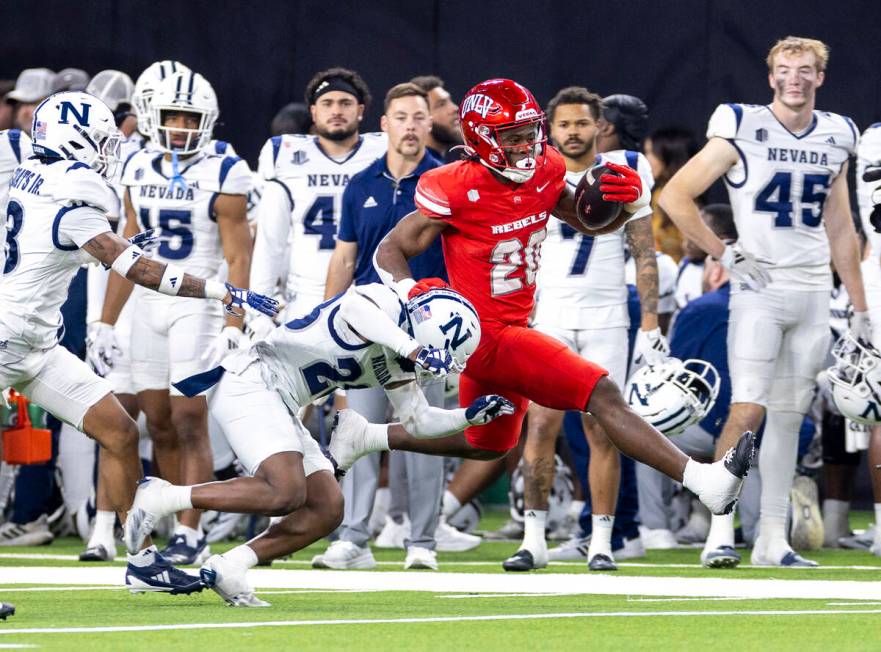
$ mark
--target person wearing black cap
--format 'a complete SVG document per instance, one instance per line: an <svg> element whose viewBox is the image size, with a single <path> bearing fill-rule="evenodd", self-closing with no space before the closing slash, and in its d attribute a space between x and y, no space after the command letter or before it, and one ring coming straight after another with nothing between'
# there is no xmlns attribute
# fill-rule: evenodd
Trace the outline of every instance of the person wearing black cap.
<svg viewBox="0 0 881 652"><path fill-rule="evenodd" d="M623 94L615 94L604 98L602 105L602 114L598 122L597 149L599 153L620 149L636 151L642 151L642 141L647 133L648 111L644 102L635 96Z"/></svg>
<svg viewBox="0 0 881 652"><path fill-rule="evenodd" d="M285 134L307 134L314 133L310 109L307 105L299 102L294 102L284 105L273 118L271 122L270 130L273 136L277 136Z"/></svg>
<svg viewBox="0 0 881 652"><path fill-rule="evenodd" d="M359 134L359 126L371 98L367 85L356 72L342 68L331 68L315 75L307 85L305 96L314 125L315 135L286 134L270 138L262 149L258 168L266 181L258 210L256 239L251 271L251 285L275 294L282 278L281 291L287 302L284 321L308 313L323 300L328 267L335 245L343 192L351 177L365 168L385 152L387 145L385 133ZM272 319L254 319L252 327L259 336L266 335L274 326Z"/></svg>

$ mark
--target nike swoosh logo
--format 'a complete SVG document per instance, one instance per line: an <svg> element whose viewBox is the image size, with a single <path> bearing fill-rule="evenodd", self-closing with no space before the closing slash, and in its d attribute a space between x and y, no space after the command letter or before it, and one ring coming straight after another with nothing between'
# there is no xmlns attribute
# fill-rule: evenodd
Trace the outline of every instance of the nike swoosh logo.
<svg viewBox="0 0 881 652"><path fill-rule="evenodd" d="M548 186L550 182L546 182L544 185L537 187L537 192L541 192Z"/></svg>

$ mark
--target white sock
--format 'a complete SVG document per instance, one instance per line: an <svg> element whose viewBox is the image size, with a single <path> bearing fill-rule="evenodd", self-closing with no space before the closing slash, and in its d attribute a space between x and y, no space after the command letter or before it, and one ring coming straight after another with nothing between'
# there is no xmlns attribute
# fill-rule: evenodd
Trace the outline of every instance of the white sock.
<svg viewBox="0 0 881 652"><path fill-rule="evenodd" d="M537 552L546 548L545 535L545 531L547 515L547 510L534 510L530 509L525 511L524 516L524 537L521 549L525 548L533 552Z"/></svg>
<svg viewBox="0 0 881 652"><path fill-rule="evenodd" d="M705 550L713 550L722 546L727 546L734 547L734 512L726 515L711 515L710 530L705 545Z"/></svg>
<svg viewBox="0 0 881 652"><path fill-rule="evenodd" d="M193 508L191 497L192 490L192 486L185 486L169 485L161 488L161 505L165 507L167 511L164 513L174 513Z"/></svg>
<svg viewBox="0 0 881 652"><path fill-rule="evenodd" d="M612 532L615 518L614 515L602 515L592 514L592 530L591 541L589 546L588 557L592 557L597 554L604 554L612 558L611 543Z"/></svg>
<svg viewBox="0 0 881 652"><path fill-rule="evenodd" d="M364 440L369 452L385 451L389 451L388 436L388 424L368 424L366 427L365 438Z"/></svg>
<svg viewBox="0 0 881 652"><path fill-rule="evenodd" d="M184 525L178 524L174 531L175 535L185 535L187 545L191 547L196 547L200 539L202 539L204 535L201 526L197 529L194 529Z"/></svg>
<svg viewBox="0 0 881 652"><path fill-rule="evenodd" d="M769 538L774 541L787 540L786 525L789 514L790 494L793 484L797 458L799 431L804 416L794 412L777 412L768 410L765 428L759 453L759 469L762 481L761 492L759 534L763 539Z"/></svg>
<svg viewBox="0 0 881 652"><path fill-rule="evenodd" d="M462 506L461 502L449 490L445 490L442 499L442 517L447 520L457 512Z"/></svg>
<svg viewBox="0 0 881 652"><path fill-rule="evenodd" d="M255 552L247 544L242 544L228 551L222 555L225 559L244 568L249 569L257 565L259 560Z"/></svg>
<svg viewBox="0 0 881 652"><path fill-rule="evenodd" d="M849 532L849 502L835 499L824 499L822 506L822 511L824 527L824 547L838 547L838 537L847 536Z"/></svg>
<svg viewBox="0 0 881 652"><path fill-rule="evenodd" d="M89 546L100 544L105 544L109 542L114 542L114 530L116 519L116 515L114 511L101 510L97 510L93 530L88 545Z"/></svg>
<svg viewBox="0 0 881 652"><path fill-rule="evenodd" d="M157 549L155 545L152 545L135 554L127 554L127 560L129 564L138 567L143 567L151 565L155 562L155 556Z"/></svg>

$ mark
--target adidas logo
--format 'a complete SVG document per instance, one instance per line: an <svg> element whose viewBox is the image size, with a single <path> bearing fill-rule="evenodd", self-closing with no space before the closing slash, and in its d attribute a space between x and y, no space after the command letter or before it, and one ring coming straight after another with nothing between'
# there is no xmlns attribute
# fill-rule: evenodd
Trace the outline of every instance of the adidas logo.
<svg viewBox="0 0 881 652"><path fill-rule="evenodd" d="M133 251L132 254L132 260L134 260L138 258L141 254L141 252L137 251Z"/></svg>
<svg viewBox="0 0 881 652"><path fill-rule="evenodd" d="M162 571L162 572L150 578L158 582L162 582L167 584L170 583L170 577L168 571Z"/></svg>
<svg viewBox="0 0 881 652"><path fill-rule="evenodd" d="M176 285L178 278L179 277L172 277L170 280L171 287L174 288Z"/></svg>
<svg viewBox="0 0 881 652"><path fill-rule="evenodd" d="M375 199L371 196L363 203L363 208L370 208L378 206L378 204Z"/></svg>
<svg viewBox="0 0 881 652"><path fill-rule="evenodd" d="M836 142L833 136L828 137L825 142L829 144L835 145L836 143Z"/></svg>

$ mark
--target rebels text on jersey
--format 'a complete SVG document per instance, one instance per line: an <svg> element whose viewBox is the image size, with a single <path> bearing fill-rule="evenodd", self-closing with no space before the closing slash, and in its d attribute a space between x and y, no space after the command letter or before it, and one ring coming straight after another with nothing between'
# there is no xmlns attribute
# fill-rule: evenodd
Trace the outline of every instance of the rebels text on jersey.
<svg viewBox="0 0 881 652"><path fill-rule="evenodd" d="M336 239L341 211L342 194L350 178L384 154L387 148L387 136L383 133L368 133L360 136L358 144L344 159L339 160L329 157L322 148L316 136L284 135L268 139L261 152L258 168L266 181L258 210L258 230L251 275L251 287L258 291L273 294L285 267L284 250L289 242L286 290L323 299L327 270Z"/></svg>
<svg viewBox="0 0 881 652"><path fill-rule="evenodd" d="M811 126L800 134L791 133L775 116L768 105L722 104L715 110L709 122L706 138L719 137L727 140L737 149L738 161L724 176L741 244L746 251L773 262L769 270L773 285L782 288L795 289L831 287L830 256L828 239L823 225L822 212L831 185L848 159L856 151L858 136L855 126L849 118L830 112L814 111Z"/></svg>
<svg viewBox="0 0 881 652"><path fill-rule="evenodd" d="M247 163L237 157L223 156L203 152L180 163L180 173L185 184L172 183L172 165L161 152L147 148L136 152L126 163L121 182L127 187L140 229L160 228L159 244L152 256L157 260L166 263L178 263L185 261L187 271L195 275L210 279L216 276L223 260L222 244L213 208L218 194L247 195L251 184L251 175Z"/></svg>
<svg viewBox="0 0 881 652"><path fill-rule="evenodd" d="M60 308L66 299L71 280L83 262L93 259L79 248L97 236L112 230L105 214L115 201L114 191L101 176L83 163L60 159L45 163L32 157L15 169L10 180L7 214L6 260L0 278L0 344L1 348L45 349L54 346L63 323Z"/></svg>
<svg viewBox="0 0 881 652"><path fill-rule="evenodd" d="M415 380L413 363L399 359L395 352L376 343L363 341L340 316L340 305L345 294L341 294L315 307L309 314L277 327L266 339L255 344L250 350L228 356L221 364L228 370L238 374L254 360L260 360L262 376L268 387L277 391L292 412L332 392L337 388L350 389L383 386L398 382ZM380 284L368 284L347 290L365 295L401 327L405 327L407 320L406 310L393 290Z"/></svg>
<svg viewBox="0 0 881 652"><path fill-rule="evenodd" d="M534 304L535 284L542 244L546 237L548 220L565 187L565 165L561 156L553 147L547 146L545 160L528 182L511 186L501 182L480 162L469 160L454 162L424 173L416 186L415 201L418 208L426 216L444 221L448 226L442 231L444 257L452 287L464 295L476 308L481 320L525 326Z"/></svg>

